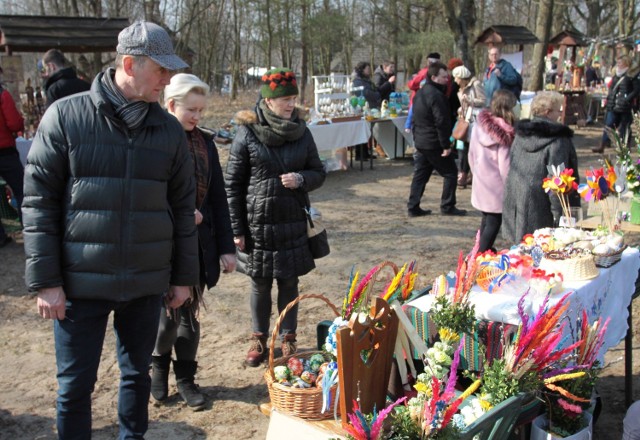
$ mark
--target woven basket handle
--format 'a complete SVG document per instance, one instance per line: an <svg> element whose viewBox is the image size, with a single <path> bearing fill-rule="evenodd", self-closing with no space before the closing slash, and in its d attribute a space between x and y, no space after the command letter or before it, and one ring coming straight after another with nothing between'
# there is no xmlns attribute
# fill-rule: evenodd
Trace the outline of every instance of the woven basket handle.
<svg viewBox="0 0 640 440"><path fill-rule="evenodd" d="M269 371L272 378L275 382L274 367L274 354L275 342L279 334L281 324L286 314L303 299L317 298L325 302L332 310L336 317L340 315L340 313L336 307L332 304L330 300L321 294L304 294L299 296L288 304L280 314L273 329L269 346Z"/></svg>

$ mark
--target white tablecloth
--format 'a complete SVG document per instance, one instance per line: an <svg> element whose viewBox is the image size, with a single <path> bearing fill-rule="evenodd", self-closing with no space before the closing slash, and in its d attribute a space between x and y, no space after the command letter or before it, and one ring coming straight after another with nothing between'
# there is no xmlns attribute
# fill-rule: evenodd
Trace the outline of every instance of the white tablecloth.
<svg viewBox="0 0 640 440"><path fill-rule="evenodd" d="M320 125L307 125L311 132L317 147L318 151L323 151L367 143L370 136L370 128L368 123L363 120L358 120L354 121L342 122Z"/></svg>
<svg viewBox="0 0 640 440"><path fill-rule="evenodd" d="M404 132L404 127L407 117L408 116L401 116L391 119L378 121L374 123L373 132L373 136L383 149L389 158L402 157L403 149L403 141L405 146L412 144L412 134Z"/></svg>
<svg viewBox="0 0 640 440"><path fill-rule="evenodd" d="M553 295L550 299L550 305L556 304L566 293L570 294L568 299L570 305L567 311L568 322L564 330L570 337L571 331L575 332L576 322L584 308L587 312L591 323L599 317L611 318L600 354L601 360L606 351L617 344L625 337L627 330L628 307L635 291L635 283L640 267L640 253L637 248L629 248L623 252L621 261L609 268L599 268L599 276L593 280L577 282L567 282L563 284L564 292ZM474 286L469 300L476 306L476 318L519 325L520 321L517 308L520 297L517 292L510 293L508 288L492 294L482 291L478 286ZM544 298L542 295L529 294L524 301L524 309L528 314L537 313ZM430 311L433 295L426 295L408 304L426 312ZM572 343L569 337L566 343Z"/></svg>

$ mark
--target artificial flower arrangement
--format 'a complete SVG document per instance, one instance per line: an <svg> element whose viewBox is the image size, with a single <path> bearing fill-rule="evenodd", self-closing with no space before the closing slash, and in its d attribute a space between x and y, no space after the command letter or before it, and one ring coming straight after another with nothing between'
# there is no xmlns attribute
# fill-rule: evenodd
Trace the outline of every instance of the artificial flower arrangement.
<svg viewBox="0 0 640 440"><path fill-rule="evenodd" d="M587 313L583 310L582 317L579 321L578 326L577 344L569 360L562 360L544 375L544 387L542 393L547 405L547 418L549 422L549 432L564 437L574 434L584 428L587 423L584 417L585 411L591 406L592 394L596 380L601 369L597 360L598 354L604 342L604 338L609 321L609 318L603 323L601 317L589 326Z"/></svg>
<svg viewBox="0 0 640 440"><path fill-rule="evenodd" d="M635 196L640 196L640 113L633 114L632 131L635 137L636 149L635 159L626 141L620 137L616 130L606 127L605 128L609 137L613 142L618 162L624 168L628 190Z"/></svg>
<svg viewBox="0 0 640 440"><path fill-rule="evenodd" d="M461 403L476 391L481 384L481 380L475 380L462 394L456 395L455 389L457 381L457 371L459 366L461 345L455 351L450 367L448 376L441 379L435 376L425 376L424 381L416 383L417 396L410 399L405 406L396 408L390 432L386 439L454 439L458 437L458 433L463 427L456 423L452 423Z"/></svg>
<svg viewBox="0 0 640 440"><path fill-rule="evenodd" d="M618 211L620 198L627 190L627 185L626 170L623 164L615 167L606 159L603 167L586 171L586 182L579 185L578 190L581 197L587 202L593 201L602 207L603 221L611 234L618 229L619 224L618 220ZM616 197L608 197L614 195Z"/></svg>
<svg viewBox="0 0 640 440"><path fill-rule="evenodd" d="M378 295L388 302L396 300L402 302L406 301L412 294L417 276L415 261L404 265L399 269L393 262L385 261L373 267L360 281L360 272L355 270L355 266L352 268L346 294L344 299L340 316L335 318L328 331L328 335L323 349L337 357L337 342L336 333L339 328L346 326L354 313L368 313L368 308L375 284L377 275L386 267L392 268L395 275Z"/></svg>
<svg viewBox="0 0 640 440"><path fill-rule="evenodd" d="M569 305L567 301L568 294L563 296L555 305L549 306L549 295L546 295L544 300L535 316L529 316L524 310L524 302L528 292L519 299L518 310L521 321L514 340L505 344L503 357L485 365L482 378L483 382L482 391L490 396L489 401L493 406L521 392L531 392L541 388L544 373L560 359L564 358L576 348L578 344L573 344L567 347L561 347L563 340L563 331L566 324L562 319Z"/></svg>
<svg viewBox="0 0 640 440"><path fill-rule="evenodd" d="M434 282L431 294L435 295L435 300L430 313L431 318L439 329L448 329L450 335L456 335L464 333L473 333L475 326L475 308L469 301L469 295L478 275L480 264L478 259L479 239L479 232L477 233L474 247L465 258L460 251L455 277L454 285L451 289L448 280L444 275L437 277Z"/></svg>
<svg viewBox="0 0 640 440"><path fill-rule="evenodd" d="M548 193L553 193L558 197L563 213L564 219L560 219L560 226L575 226L576 222L572 217L569 201L569 194L577 190L578 186L573 175L573 169L565 167L564 163L557 166L553 165L548 165L549 177L543 179L542 188Z"/></svg>

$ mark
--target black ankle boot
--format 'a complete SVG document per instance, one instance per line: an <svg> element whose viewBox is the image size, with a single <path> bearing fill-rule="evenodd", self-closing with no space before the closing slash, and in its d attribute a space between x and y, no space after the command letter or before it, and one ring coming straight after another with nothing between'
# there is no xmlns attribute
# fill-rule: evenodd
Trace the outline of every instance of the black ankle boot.
<svg viewBox="0 0 640 440"><path fill-rule="evenodd" d="M151 392L151 394L156 401L162 401L166 399L168 395L168 378L171 359L170 353L165 355L157 356L152 356Z"/></svg>
<svg viewBox="0 0 640 440"><path fill-rule="evenodd" d="M197 362L193 361L181 361L173 361L174 370L176 378L178 393L190 408L196 411L203 409L206 403L205 398L194 381L195 373L197 369Z"/></svg>

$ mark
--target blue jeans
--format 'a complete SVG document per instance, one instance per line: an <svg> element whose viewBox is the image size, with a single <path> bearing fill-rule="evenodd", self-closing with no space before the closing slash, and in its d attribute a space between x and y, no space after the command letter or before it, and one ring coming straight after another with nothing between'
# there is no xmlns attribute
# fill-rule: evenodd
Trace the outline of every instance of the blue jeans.
<svg viewBox="0 0 640 440"><path fill-rule="evenodd" d="M54 336L56 351L58 388L57 411L57 425L59 439L91 439L91 397L96 380L109 314L114 311L113 325L116 336L117 357L121 373L119 390L118 415L120 430L119 439L143 439L148 426L148 406L150 391L149 367L157 333L162 295L144 297L126 302L99 300L68 300L66 306L66 316L64 320L54 322Z"/></svg>
<svg viewBox="0 0 640 440"><path fill-rule="evenodd" d="M632 122L632 116L631 111L624 113L619 113L611 111L608 111L606 115L605 122L605 126L615 129L623 142L627 131L629 129ZM605 129L603 133L602 139L603 143L611 142Z"/></svg>

